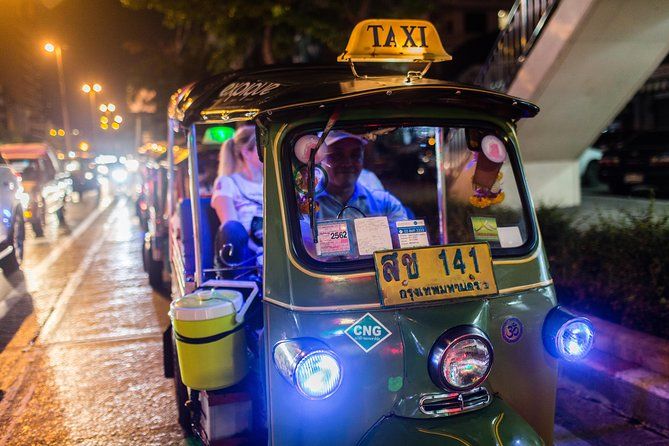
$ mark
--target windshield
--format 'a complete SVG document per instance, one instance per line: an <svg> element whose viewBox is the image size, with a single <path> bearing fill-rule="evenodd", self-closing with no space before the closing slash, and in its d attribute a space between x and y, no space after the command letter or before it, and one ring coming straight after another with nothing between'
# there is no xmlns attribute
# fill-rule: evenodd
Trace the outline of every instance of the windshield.
<svg viewBox="0 0 669 446"><path fill-rule="evenodd" d="M494 255L517 254L530 241L531 231L513 168L514 149L508 137L495 128L406 126L360 126L331 130L315 157L315 229L310 226L308 167L309 155L321 135L317 131L298 134L290 142L292 219L298 254L325 264L342 263L354 267L363 261L368 267L374 251L473 242L488 242Z"/></svg>

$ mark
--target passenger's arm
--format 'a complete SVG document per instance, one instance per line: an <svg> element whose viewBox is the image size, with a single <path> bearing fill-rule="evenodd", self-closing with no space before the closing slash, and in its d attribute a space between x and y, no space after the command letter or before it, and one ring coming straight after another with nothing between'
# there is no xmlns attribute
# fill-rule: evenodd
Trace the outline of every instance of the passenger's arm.
<svg viewBox="0 0 669 446"><path fill-rule="evenodd" d="M238 220L238 215L233 202L233 199L227 196L215 195L211 201L211 206L215 210L221 224L222 225L231 220Z"/></svg>

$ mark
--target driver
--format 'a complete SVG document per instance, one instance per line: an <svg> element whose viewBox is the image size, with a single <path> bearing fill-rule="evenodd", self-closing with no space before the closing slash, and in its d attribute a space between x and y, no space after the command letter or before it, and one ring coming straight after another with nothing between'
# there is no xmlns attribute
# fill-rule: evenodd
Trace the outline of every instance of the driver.
<svg viewBox="0 0 669 446"><path fill-rule="evenodd" d="M362 184L359 180L363 170L364 148L366 142L363 138L344 131L331 131L326 138L323 146L320 150L324 150L324 157L321 163L327 174L328 178L326 188L314 197L319 205L317 220L334 219L348 216L353 218L380 216L386 216L390 222L407 219L406 211L400 201L385 190L371 189Z"/></svg>

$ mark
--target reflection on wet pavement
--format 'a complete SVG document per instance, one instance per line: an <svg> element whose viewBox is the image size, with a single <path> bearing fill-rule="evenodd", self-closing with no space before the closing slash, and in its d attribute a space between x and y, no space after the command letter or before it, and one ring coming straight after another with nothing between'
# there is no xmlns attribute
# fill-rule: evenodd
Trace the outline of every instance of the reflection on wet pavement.
<svg viewBox="0 0 669 446"><path fill-rule="evenodd" d="M0 340L0 445L71 444L100 445L184 445L183 435L178 425L171 381L162 376L162 330L167 324L168 300L152 292L142 271L141 254L141 238L131 205L122 200L102 212L100 218L63 253L60 260L52 263L33 284L30 269L27 273L28 287L13 304L12 316L19 307L15 324L20 325L11 339Z"/></svg>

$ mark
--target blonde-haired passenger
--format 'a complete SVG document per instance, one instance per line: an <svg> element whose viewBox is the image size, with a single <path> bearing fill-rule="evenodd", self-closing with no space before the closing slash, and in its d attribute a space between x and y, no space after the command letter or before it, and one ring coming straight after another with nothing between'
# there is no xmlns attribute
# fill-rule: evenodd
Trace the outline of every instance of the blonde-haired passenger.
<svg viewBox="0 0 669 446"><path fill-rule="evenodd" d="M216 239L217 258L223 246L230 244L235 247L228 257L235 263L247 260L257 252L262 245L263 185L263 177L262 164L258 156L254 126L245 125L238 128L233 137L222 145L219 157L219 174L214 183L211 204L221 223Z"/></svg>

